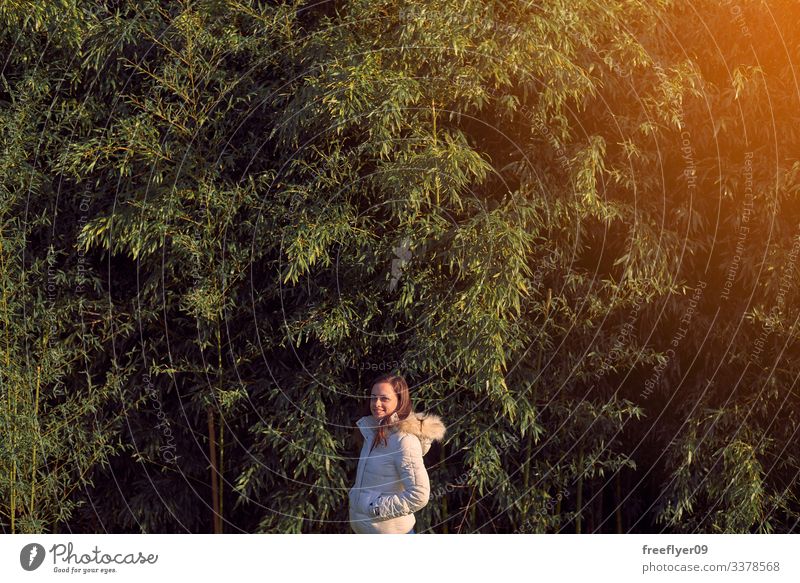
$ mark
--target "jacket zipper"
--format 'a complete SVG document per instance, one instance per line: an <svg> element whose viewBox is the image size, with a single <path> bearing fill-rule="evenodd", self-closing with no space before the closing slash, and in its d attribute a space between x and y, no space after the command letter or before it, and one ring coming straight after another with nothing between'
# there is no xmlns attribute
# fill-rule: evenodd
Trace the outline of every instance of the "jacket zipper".
<svg viewBox="0 0 800 583"><path fill-rule="evenodd" d="M371 455L371 450L366 457L367 458L363 458L363 463L360 469L361 473L358 483L357 490L360 496L361 492L361 487L363 483L364 472L367 460ZM368 441L365 437L365 447ZM363 450L363 445L362 448Z"/></svg>

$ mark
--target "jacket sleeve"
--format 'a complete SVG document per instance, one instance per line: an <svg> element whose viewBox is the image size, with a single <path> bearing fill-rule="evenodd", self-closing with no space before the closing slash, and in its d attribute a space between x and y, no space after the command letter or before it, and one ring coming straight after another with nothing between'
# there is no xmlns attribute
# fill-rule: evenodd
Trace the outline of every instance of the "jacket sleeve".
<svg viewBox="0 0 800 583"><path fill-rule="evenodd" d="M394 460L396 469L404 487L404 491L396 494L382 494L376 502L379 519L393 518L413 513L421 509L429 502L430 488L429 478L424 464L421 443L415 435L407 434L400 439L400 450Z"/></svg>

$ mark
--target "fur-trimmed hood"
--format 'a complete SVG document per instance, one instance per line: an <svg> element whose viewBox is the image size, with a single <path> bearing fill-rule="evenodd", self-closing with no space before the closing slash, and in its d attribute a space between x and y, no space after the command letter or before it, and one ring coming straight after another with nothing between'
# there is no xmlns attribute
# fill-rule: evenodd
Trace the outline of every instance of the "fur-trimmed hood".
<svg viewBox="0 0 800 583"><path fill-rule="evenodd" d="M395 412L391 417L391 430L403 432L417 436L422 446L423 455L427 453L433 441L442 441L446 432L446 427L439 416L427 413L412 412L407 418L401 421ZM360 418L357 424L365 438L371 437L371 433L377 426L377 422L371 415Z"/></svg>

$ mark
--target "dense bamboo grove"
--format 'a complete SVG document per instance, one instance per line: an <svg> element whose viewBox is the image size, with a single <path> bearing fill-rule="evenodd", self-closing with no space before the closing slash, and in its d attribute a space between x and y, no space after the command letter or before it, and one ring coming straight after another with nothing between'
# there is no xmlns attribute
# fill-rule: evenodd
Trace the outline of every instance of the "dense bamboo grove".
<svg viewBox="0 0 800 583"><path fill-rule="evenodd" d="M373 376L394 367L407 376L418 408L444 416L449 438L425 456L432 482L431 502L418 516L418 529L443 532L793 532L799 521L798 258L800 251L800 145L797 73L800 9L789 1L380 0L302 1L12 0L0 3L0 398L0 523L5 532L347 532L347 497L358 454L350 438Z"/></svg>

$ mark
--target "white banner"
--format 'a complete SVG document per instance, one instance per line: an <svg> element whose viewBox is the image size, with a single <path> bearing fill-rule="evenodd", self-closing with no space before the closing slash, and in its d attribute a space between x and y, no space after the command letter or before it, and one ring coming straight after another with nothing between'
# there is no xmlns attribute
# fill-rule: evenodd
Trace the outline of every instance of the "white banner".
<svg viewBox="0 0 800 583"><path fill-rule="evenodd" d="M293 581L300 577L330 583L353 583L373 578L391 580L400 576L428 581L431 576L449 580L504 582L511 578L522 581L568 581L583 580L620 582L682 580L769 582L800 581L799 537L791 535L393 535L385 536L321 535L8 535L0 537L0 573L3 581L106 581L116 583L194 577L199 581Z"/></svg>

